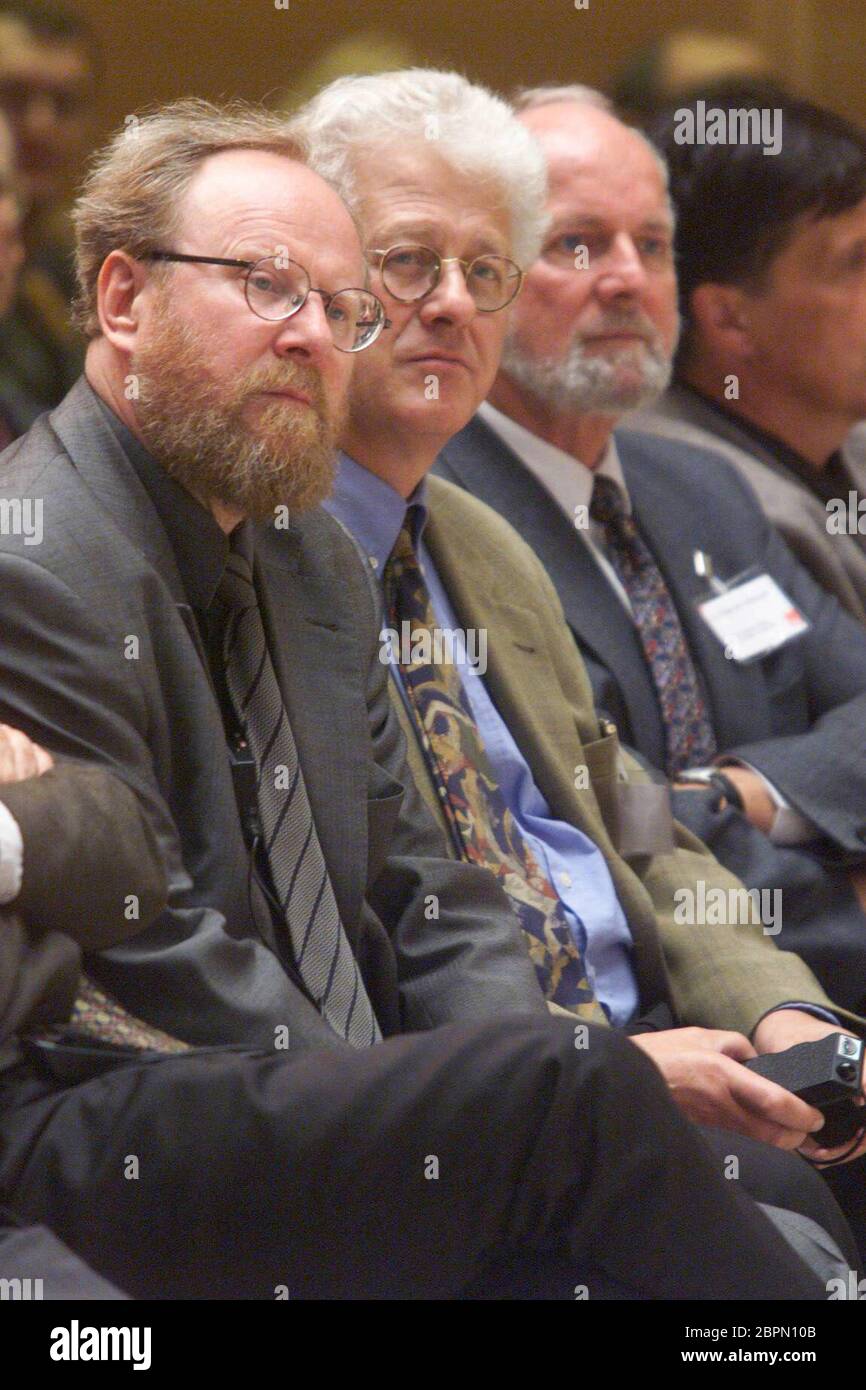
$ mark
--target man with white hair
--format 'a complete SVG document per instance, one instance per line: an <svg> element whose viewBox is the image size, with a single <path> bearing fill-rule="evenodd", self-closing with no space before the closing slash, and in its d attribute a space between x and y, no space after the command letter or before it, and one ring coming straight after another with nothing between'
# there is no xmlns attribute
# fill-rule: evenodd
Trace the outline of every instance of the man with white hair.
<svg viewBox="0 0 866 1390"><path fill-rule="evenodd" d="M866 635L812 582L769 528L740 477L715 455L613 429L628 411L656 397L668 379L678 326L672 219L662 161L652 146L579 90L546 90L524 97L519 119L543 144L551 177L549 233L514 311L500 375L475 420L444 449L438 470L508 516L539 555L554 583L587 664L598 706L613 717L622 738L678 783L714 778L714 791L693 786L675 793L675 812L749 888L783 892L781 943L804 957L836 1000L859 1010L866 997L865 851L866 753L860 733L866 711ZM725 591L734 610L742 600L758 635L753 651L707 602ZM753 565L758 592L726 587Z"/></svg>
<svg viewBox="0 0 866 1390"><path fill-rule="evenodd" d="M758 1050L773 1050L777 1023L787 1038L800 1017L807 1038L818 1021L796 1005L819 999L800 962L777 952L762 931L676 926L675 892L708 878L725 887L734 881L679 827L594 713L586 675L550 585L530 551L491 511L428 473L449 437L465 423L491 385L521 273L515 257L538 247L541 154L501 101L454 73L410 71L338 80L301 109L294 124L317 168L348 178L368 247L374 287L386 303L391 329L356 365L334 497L326 505L355 535L385 600L382 660L391 660L395 701L407 732L411 765L457 856L487 868L502 884L515 907L545 996L561 1010L628 1028L655 1060L690 1117L785 1146L784 1131L767 1124L776 1101L770 1093L741 1091L752 1030ZM627 843L622 824L627 803L637 824ZM747 1145L748 1164L761 1171L760 1154ZM738 1141L716 1131L726 1153ZM649 1029L637 1016L655 1011Z"/></svg>
<svg viewBox="0 0 866 1390"><path fill-rule="evenodd" d="M578 89L543 89L523 97L518 119L542 144L548 166L550 227L514 311L499 376L475 419L441 452L439 472L500 510L530 543L553 580L590 675L597 704L614 718L622 738L676 783L675 812L748 887L781 895L780 944L804 957L836 1000L860 1010L866 997L866 744L866 633L803 571L768 525L753 495L726 461L680 445L613 430L624 413L651 400L667 382L678 329L672 217L662 160L647 141ZM833 1024L776 1014L782 1047L786 1027L819 1035Z"/></svg>

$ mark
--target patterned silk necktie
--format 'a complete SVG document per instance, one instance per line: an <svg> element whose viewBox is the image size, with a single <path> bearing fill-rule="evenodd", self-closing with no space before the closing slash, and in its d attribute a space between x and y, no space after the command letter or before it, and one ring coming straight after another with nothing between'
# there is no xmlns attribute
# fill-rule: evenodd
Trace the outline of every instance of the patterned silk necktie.
<svg viewBox="0 0 866 1390"><path fill-rule="evenodd" d="M66 1041L84 1044L93 1039L125 1050L152 1051L168 1054L178 1054L189 1050L189 1044L167 1034L162 1030L134 1016L86 976L81 976L79 987L68 1024L59 1025ZM56 1027L28 1031L28 1036L37 1039L55 1036Z"/></svg>
<svg viewBox="0 0 866 1390"><path fill-rule="evenodd" d="M587 979L585 967L567 917L548 876L525 840L505 801L478 730L455 663L434 664L436 619L412 541L413 514L417 509L411 506L383 575L390 622L400 635L407 623L412 651L423 658L399 667L422 746L455 845L463 859L490 870L508 896L526 936L529 952L545 997L578 1016L603 1024L608 1021Z"/></svg>
<svg viewBox="0 0 866 1390"><path fill-rule="evenodd" d="M341 919L314 822L295 743L270 657L249 560L237 549L232 549L219 591L228 611L224 647L227 684L231 699L257 768L257 799L263 834L264 848L299 972L315 1004L332 1028L356 1048L366 1047L382 1039L378 1024Z"/></svg>
<svg viewBox="0 0 866 1390"><path fill-rule="evenodd" d="M82 977L68 1027L65 1031L81 1037L82 1041L93 1038L129 1049L156 1051L166 1053L179 1053L189 1050L189 1045L128 1013L121 1005L87 977Z"/></svg>
<svg viewBox="0 0 866 1390"><path fill-rule="evenodd" d="M589 515L604 527L610 560L630 601L647 661L658 697L666 739L666 774L673 779L686 767L711 761L717 751L713 731L673 598L655 561L628 512L621 491L614 481L600 474L595 480Z"/></svg>

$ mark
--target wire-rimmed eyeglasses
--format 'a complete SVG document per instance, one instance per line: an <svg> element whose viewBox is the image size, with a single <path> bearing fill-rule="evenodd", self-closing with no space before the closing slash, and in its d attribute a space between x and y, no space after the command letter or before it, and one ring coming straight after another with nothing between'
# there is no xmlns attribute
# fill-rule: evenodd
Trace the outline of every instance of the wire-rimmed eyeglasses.
<svg viewBox="0 0 866 1390"><path fill-rule="evenodd" d="M244 287L247 304L257 317L270 321L286 320L301 310L312 292L321 295L329 328L335 347L344 352L358 352L371 345L389 324L382 301L370 290L352 287L330 293L312 286L308 272L298 263L284 256L265 257L256 261L196 255L156 249L142 258L154 261L210 264L245 269Z"/></svg>
<svg viewBox="0 0 866 1390"><path fill-rule="evenodd" d="M398 301L415 302L431 294L440 280L443 265L455 262L463 268L468 291L480 313L494 313L506 307L518 295L524 274L520 266L508 257L485 253L467 262L457 257L442 257L432 248L413 243L395 245L385 250L371 249L366 253L380 273L386 290Z"/></svg>

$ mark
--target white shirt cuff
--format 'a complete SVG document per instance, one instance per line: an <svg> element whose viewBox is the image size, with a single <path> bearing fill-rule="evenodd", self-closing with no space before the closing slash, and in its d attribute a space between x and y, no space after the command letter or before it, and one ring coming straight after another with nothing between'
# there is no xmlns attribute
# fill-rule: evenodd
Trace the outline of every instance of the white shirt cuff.
<svg viewBox="0 0 866 1390"><path fill-rule="evenodd" d="M733 765L739 765L755 773L760 779L777 808L775 817L768 836L771 842L780 846L794 846L806 843L818 837L820 833L816 825L792 807L786 799L770 781L757 769L743 760L737 760Z"/></svg>
<svg viewBox="0 0 866 1390"><path fill-rule="evenodd" d="M20 892L22 880L24 847L20 829L16 821L6 806L0 801L0 906L13 902Z"/></svg>

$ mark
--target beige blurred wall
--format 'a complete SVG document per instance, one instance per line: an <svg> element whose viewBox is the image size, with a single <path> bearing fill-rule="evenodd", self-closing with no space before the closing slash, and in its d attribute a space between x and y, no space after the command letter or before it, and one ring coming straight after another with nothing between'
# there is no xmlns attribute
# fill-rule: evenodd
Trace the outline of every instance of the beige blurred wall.
<svg viewBox="0 0 866 1390"><path fill-rule="evenodd" d="M866 125L866 86L862 79L866 41L866 0L589 0L587 10L576 10L574 0L288 0L288 9L277 9L273 0L76 0L77 6L97 27L105 49L106 71L99 90L95 121L96 139L145 104L187 94L221 97L269 98L291 84L337 42L359 30L377 27L406 43L422 63L456 67L495 87L550 81L581 81L605 87L635 46L685 25L759 38L774 59L778 77Z"/></svg>

